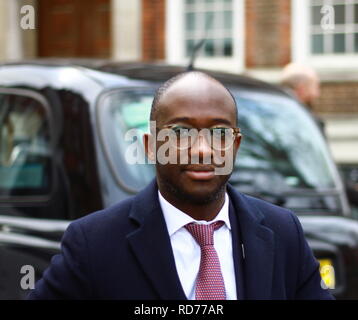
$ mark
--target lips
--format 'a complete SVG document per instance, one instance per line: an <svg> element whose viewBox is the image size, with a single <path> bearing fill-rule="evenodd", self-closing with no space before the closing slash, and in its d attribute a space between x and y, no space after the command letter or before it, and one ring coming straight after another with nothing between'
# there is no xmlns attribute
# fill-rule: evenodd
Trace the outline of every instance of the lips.
<svg viewBox="0 0 358 320"><path fill-rule="evenodd" d="M196 166L189 166L184 169L184 173L191 179L194 180L209 180L213 178L215 176L214 167L210 166L198 165Z"/></svg>

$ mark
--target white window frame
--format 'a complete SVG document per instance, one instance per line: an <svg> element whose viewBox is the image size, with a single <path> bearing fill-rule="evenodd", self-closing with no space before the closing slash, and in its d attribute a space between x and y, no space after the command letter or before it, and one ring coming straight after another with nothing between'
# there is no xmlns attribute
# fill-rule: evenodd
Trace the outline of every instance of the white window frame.
<svg viewBox="0 0 358 320"><path fill-rule="evenodd" d="M310 0L291 0L291 17L292 21L291 26L292 41L291 46L292 61L295 62L309 65L315 68L319 71L350 71L354 72L354 68L358 68L358 54L320 54L322 55L315 54L311 54L310 49L310 13Z"/></svg>
<svg viewBox="0 0 358 320"><path fill-rule="evenodd" d="M195 62L195 67L199 68L224 71L235 73L241 73L244 69L245 57L244 42L245 32L244 28L245 24L244 4L245 0L233 0L233 28L232 32L233 46L233 55L230 57L208 57L198 56ZM185 55L185 43L184 39L185 27L184 14L185 4L185 0L166 0L166 43L165 47L166 51L166 62L170 64L188 66L190 58Z"/></svg>

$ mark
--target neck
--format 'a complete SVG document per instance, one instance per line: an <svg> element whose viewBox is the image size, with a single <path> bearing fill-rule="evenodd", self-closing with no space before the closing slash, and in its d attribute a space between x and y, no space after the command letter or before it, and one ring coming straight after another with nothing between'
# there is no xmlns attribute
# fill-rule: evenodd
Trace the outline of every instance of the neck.
<svg viewBox="0 0 358 320"><path fill-rule="evenodd" d="M219 191L218 196L213 200L209 202L205 203L191 203L179 198L174 194L169 192L162 188L158 185L161 195L171 204L191 217L196 220L201 220L210 221L214 219L220 211L224 204L225 200L225 188Z"/></svg>

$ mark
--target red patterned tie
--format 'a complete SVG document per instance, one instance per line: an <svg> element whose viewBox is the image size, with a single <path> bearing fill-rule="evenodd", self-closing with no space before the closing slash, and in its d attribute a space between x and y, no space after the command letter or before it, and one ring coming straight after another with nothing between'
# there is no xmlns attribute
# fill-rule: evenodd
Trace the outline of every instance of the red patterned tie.
<svg viewBox="0 0 358 320"><path fill-rule="evenodd" d="M224 280L221 272L220 263L217 253L214 247L214 231L220 228L225 223L222 221L217 221L208 225L202 224L190 223L185 226L186 228L191 234L201 248L201 257L199 271L196 282L195 295L196 300L225 300L226 298Z"/></svg>

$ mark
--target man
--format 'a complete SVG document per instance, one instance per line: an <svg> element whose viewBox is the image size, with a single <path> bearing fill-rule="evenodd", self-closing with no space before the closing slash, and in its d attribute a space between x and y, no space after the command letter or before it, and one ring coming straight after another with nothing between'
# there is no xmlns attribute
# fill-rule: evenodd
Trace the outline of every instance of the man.
<svg viewBox="0 0 358 320"><path fill-rule="evenodd" d="M304 105L319 126L322 132L324 133L324 121L317 116L313 112L313 104L316 99L320 97L320 80L316 71L311 68L307 66L294 63L290 63L284 67L281 76L281 85L285 88L288 93Z"/></svg>
<svg viewBox="0 0 358 320"><path fill-rule="evenodd" d="M95 299L332 299L330 293L322 288L318 264L304 238L301 226L296 216L289 211L240 193L227 183L231 172L225 174L221 169L234 160L242 139L237 126L237 111L235 101L230 93L222 84L205 74L198 72L188 72L171 79L158 90L152 106L151 119L156 122L150 133L144 136L144 145L149 159L156 161L156 179L139 194L112 207L85 217L71 223L62 240L62 253L54 257L50 266L29 297L33 299L52 299L59 298L80 299L84 298ZM163 163L162 159L158 159L159 149L165 145L169 146L168 152L175 151L170 163ZM170 134L163 141L159 137L159 133L166 129ZM199 134L187 137L191 129L196 129Z"/></svg>

